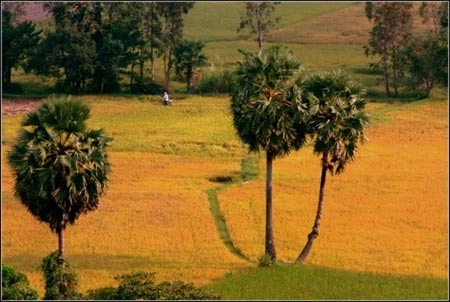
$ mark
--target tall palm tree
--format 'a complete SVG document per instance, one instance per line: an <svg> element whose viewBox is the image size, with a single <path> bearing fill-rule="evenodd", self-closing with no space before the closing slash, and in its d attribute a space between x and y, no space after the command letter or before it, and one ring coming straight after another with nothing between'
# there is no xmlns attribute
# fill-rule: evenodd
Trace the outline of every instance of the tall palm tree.
<svg viewBox="0 0 450 302"><path fill-rule="evenodd" d="M318 232L321 220L327 171L332 174L339 174L343 172L347 163L351 162L354 158L358 141L362 143L366 140L364 130L368 123L368 117L364 110L366 102L363 97L364 91L352 83L347 75L340 71L325 72L309 76L303 83L304 94L308 95L310 114L310 126L312 130L314 153L321 156L321 176L317 211L312 229L308 236L307 242L295 262L302 263L311 249L314 241L319 236Z"/></svg>
<svg viewBox="0 0 450 302"><path fill-rule="evenodd" d="M47 223L52 231L58 235L59 264L64 265L64 230L68 224L73 224L80 214L97 209L99 205L99 198L104 192L110 170L106 149L111 140L103 130L94 130L88 129L86 122L90 115L90 108L85 104L68 98L60 99L55 98L47 100L35 111L28 114L22 123L18 138L8 155L8 160L15 178L14 191L15 195L39 221Z"/></svg>
<svg viewBox="0 0 450 302"><path fill-rule="evenodd" d="M303 145L306 139L306 134L304 130L303 115L304 110L301 95L301 91L296 84L301 66L300 60L296 59L290 50L285 47L273 46L260 56L244 51L239 51L244 55L244 59L239 63L236 71L237 79L234 90L231 95L231 111L233 118L233 123L238 135L243 142L248 145L250 152L258 152L263 149L266 153L266 208L265 253L273 261L277 260L273 234L272 211L272 164L274 159L287 154L293 149L297 150Z"/></svg>

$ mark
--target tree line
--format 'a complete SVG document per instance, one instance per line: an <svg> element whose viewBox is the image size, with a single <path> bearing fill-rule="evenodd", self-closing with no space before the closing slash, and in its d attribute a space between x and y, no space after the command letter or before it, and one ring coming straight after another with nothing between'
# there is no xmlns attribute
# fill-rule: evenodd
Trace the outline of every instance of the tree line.
<svg viewBox="0 0 450 302"><path fill-rule="evenodd" d="M183 17L194 6L193 2L46 2L42 5L53 17L54 29L44 34L36 29L31 21L17 22L16 18L20 11L16 9L19 4L2 6L2 18L3 66L2 83L6 89L11 85L11 69L21 65L27 72L56 79L58 91L77 94L84 92L100 93L119 92L121 77L128 78L130 90L136 92L158 92L162 89L170 91L170 76L174 66L178 74L192 77L192 64L202 64L206 59L198 53L204 46L201 41L183 41ZM159 87L155 80L155 61L158 57L163 61L164 77L163 87ZM150 80L145 79L144 64L150 62ZM186 47L191 53L185 52Z"/></svg>
<svg viewBox="0 0 450 302"><path fill-rule="evenodd" d="M187 92L193 92L194 68L205 64L207 59L202 52L204 45L203 41L190 41L183 38L183 17L195 6L194 2L44 2L44 7L53 17L54 29L46 33L37 30L31 21L18 22L17 18L20 14L20 4L3 4L2 9L2 83L6 92L11 86L11 70L20 66L26 71L56 79L56 91L70 93L108 93L121 91L122 79L128 79L128 87L132 93L159 93L163 90L169 91L172 72L185 79ZM366 2L365 13L372 26L368 43L364 48L365 55L378 60L369 67L381 72L386 96L399 97L399 89L403 87L427 97L437 84L448 84L448 2L422 2L418 12L424 22L432 23L432 29L420 35L412 34L414 7L412 2ZM245 2L246 12L239 23L238 32L247 29L254 35L261 53L265 36L281 19L272 17L278 2ZM163 84L156 82L155 62L158 58L163 62ZM144 69L148 62L150 66L149 76ZM224 79L229 82L233 79Z"/></svg>

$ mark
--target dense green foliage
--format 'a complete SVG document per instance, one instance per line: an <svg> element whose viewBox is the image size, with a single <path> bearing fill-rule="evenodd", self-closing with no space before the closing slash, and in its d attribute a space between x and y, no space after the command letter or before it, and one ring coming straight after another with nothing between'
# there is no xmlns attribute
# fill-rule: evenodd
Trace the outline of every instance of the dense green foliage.
<svg viewBox="0 0 450 302"><path fill-rule="evenodd" d="M61 266L59 263L59 251L55 251L42 259L41 269L44 275L45 285L45 291L44 300L73 300L83 297L77 290L78 284L78 278L75 271L67 261Z"/></svg>
<svg viewBox="0 0 450 302"><path fill-rule="evenodd" d="M55 98L46 101L34 112L29 113L23 121L18 138L7 156L14 176L14 193L19 200L35 218L48 224L51 230L58 235L58 263L60 270L64 270L64 231L68 224L73 224L81 214L97 209L99 205L99 199L104 193L111 169L106 149L111 139L105 133L102 129L96 130L87 128L87 120L90 115L90 108L85 104L76 100ZM70 286L66 287L57 286L58 295L66 297ZM45 272L54 271L50 258L44 265ZM54 285L48 285L48 295L54 296Z"/></svg>
<svg viewBox="0 0 450 302"><path fill-rule="evenodd" d="M406 85L410 86L413 91L417 91L427 97L429 96L431 91L436 84L448 84L448 2L433 3L423 2L420 8L420 12L424 23L428 22L431 18L433 24L433 28L424 34L414 37L400 52L399 56L404 58L406 67L405 73Z"/></svg>
<svg viewBox="0 0 450 302"><path fill-rule="evenodd" d="M78 100L53 98L46 101L34 112L29 113L22 123L18 139L9 154L8 159L16 179L14 190L16 195L35 217L48 224L53 231L64 229L70 223L74 223L81 213L96 209L99 203L99 197L103 194L110 171L110 166L106 152L107 147L111 139L107 137L103 130L92 130L87 127L87 120L90 115L90 108Z"/></svg>
<svg viewBox="0 0 450 302"><path fill-rule="evenodd" d="M174 51L175 71L178 76L183 76L186 80L186 89L187 93L193 93L193 84L192 82L194 74L194 68L205 64L207 60L206 56L202 52L205 44L201 41L193 41L185 39L178 43L175 47Z"/></svg>
<svg viewBox="0 0 450 302"><path fill-rule="evenodd" d="M89 290L85 298L92 300L215 300L219 299L219 296L210 290L198 288L192 284L179 281L168 281L157 284L154 279L154 274L147 272L136 272L131 274L121 275L115 278L120 282L117 288L111 287L107 287L94 290Z"/></svg>
<svg viewBox="0 0 450 302"><path fill-rule="evenodd" d="M1 275L2 283L2 291L1 300L37 300L38 296L38 292L30 286L29 280L25 274L16 270L15 268L9 265L2 263L2 271Z"/></svg>
<svg viewBox="0 0 450 302"><path fill-rule="evenodd" d="M366 2L366 16L374 24L370 33L370 39L368 44L365 48L366 55L374 56L375 55L379 56L380 60L377 64L373 64L373 68L382 70L385 88L385 92L387 96L391 95L391 88L394 88L394 96L399 97L399 88L400 74L402 70L402 63L399 58L398 53L411 38L412 34L412 10L413 6L411 2Z"/></svg>
<svg viewBox="0 0 450 302"><path fill-rule="evenodd" d="M34 49L38 43L41 31L37 31L34 24L30 21L14 22L15 16L12 10L7 6L2 6L2 84L2 88L8 91L11 89L11 73L13 68L17 68L21 65L25 64L26 59L32 55Z"/></svg>

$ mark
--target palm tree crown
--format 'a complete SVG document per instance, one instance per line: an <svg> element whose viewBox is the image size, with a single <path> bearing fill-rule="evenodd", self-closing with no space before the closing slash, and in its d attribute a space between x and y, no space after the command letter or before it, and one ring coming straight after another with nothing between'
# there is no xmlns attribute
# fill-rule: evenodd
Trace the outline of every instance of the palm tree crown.
<svg viewBox="0 0 450 302"><path fill-rule="evenodd" d="M99 204L99 198L104 192L110 170L110 166L106 152L106 148L111 140L102 130L91 130L87 128L86 120L90 117L90 108L81 102L68 99L62 100L55 99L45 101L36 111L28 114L22 123L17 142L13 146L8 157L15 179L14 191L17 197L38 220L48 223L52 231L58 232L64 229L68 223L74 223L80 214L98 208Z"/></svg>
<svg viewBox="0 0 450 302"><path fill-rule="evenodd" d="M304 144L306 135L302 121L305 110L302 101L302 94L300 88L295 84L301 70L301 62L285 47L273 46L260 56L240 50L244 56L244 60L238 63L238 67L236 72L238 79L231 97L231 110L233 117L233 122L238 135L244 143L248 144L250 151L258 152L261 148L275 156L288 154L293 149L298 149Z"/></svg>
<svg viewBox="0 0 450 302"><path fill-rule="evenodd" d="M311 127L314 138L314 153L325 156L323 159L330 157L326 163L330 172L339 174L344 171L346 164L352 161L358 146L358 142L363 143L366 141L364 131L368 123L368 117L364 109L367 101L363 98L364 91L352 82L346 74L340 71L331 71L311 75L304 81L302 86L309 102L310 120L309 126Z"/></svg>

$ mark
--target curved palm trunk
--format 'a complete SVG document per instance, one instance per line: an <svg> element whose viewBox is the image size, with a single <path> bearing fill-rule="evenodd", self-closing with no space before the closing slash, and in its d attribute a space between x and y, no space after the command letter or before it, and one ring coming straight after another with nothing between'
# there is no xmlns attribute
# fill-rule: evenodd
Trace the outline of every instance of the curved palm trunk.
<svg viewBox="0 0 450 302"><path fill-rule="evenodd" d="M311 233L309 233L307 242L299 255L296 260L295 263L301 264L305 260L309 253L312 247L314 241L319 235L318 231L320 224L322 215L322 211L324 195L325 182L326 182L327 163L326 156L324 156L322 167L320 187L319 194L318 206L314 223Z"/></svg>
<svg viewBox="0 0 450 302"><path fill-rule="evenodd" d="M276 254L274 242L273 228L272 209L272 172L273 156L271 152L267 152L266 157L266 223L265 246L265 255L268 255L273 261L276 260Z"/></svg>

